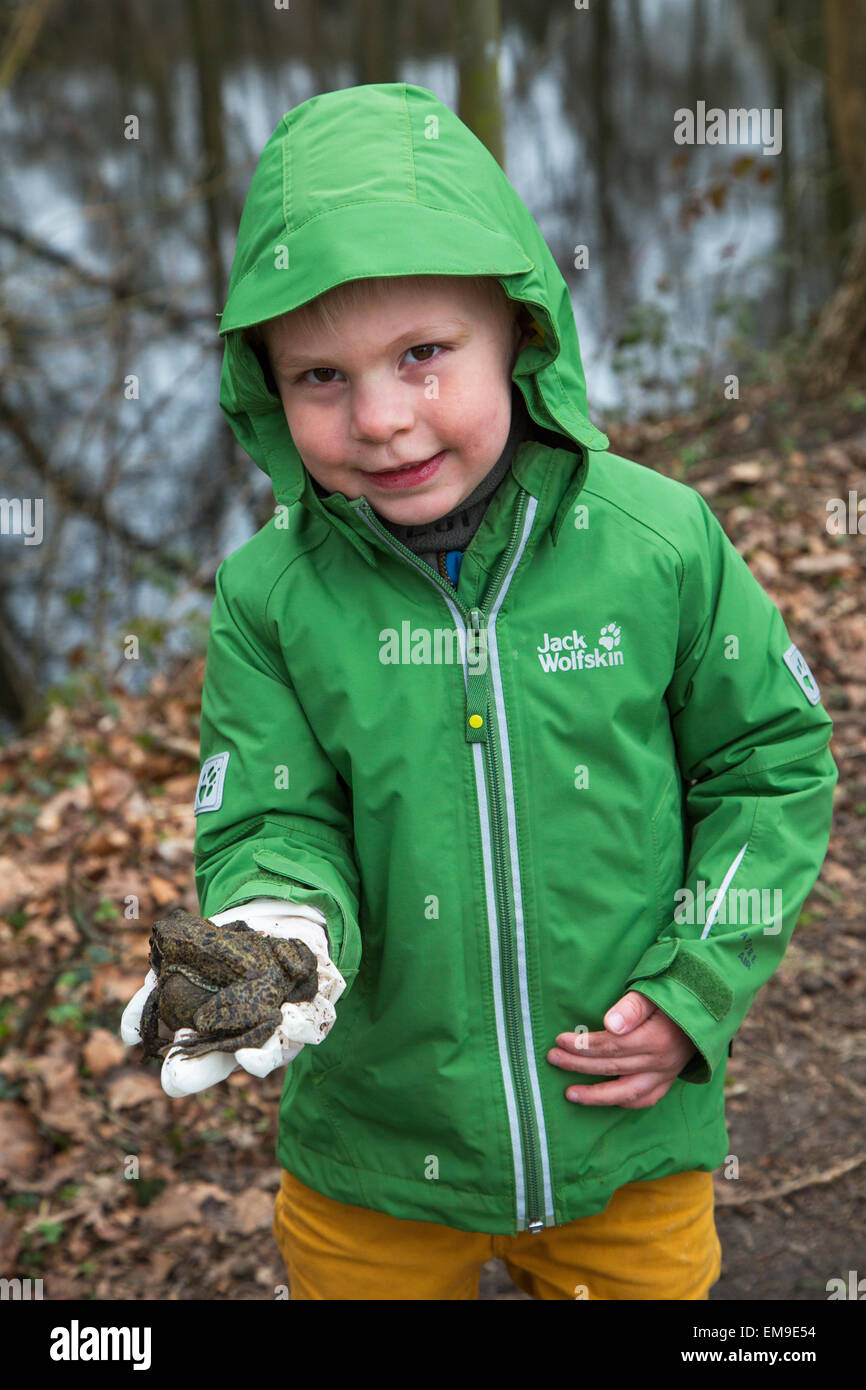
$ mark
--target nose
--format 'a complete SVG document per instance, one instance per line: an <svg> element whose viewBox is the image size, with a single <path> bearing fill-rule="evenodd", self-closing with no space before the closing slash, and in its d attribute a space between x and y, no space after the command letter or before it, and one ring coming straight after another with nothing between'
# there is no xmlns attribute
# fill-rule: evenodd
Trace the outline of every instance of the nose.
<svg viewBox="0 0 866 1390"><path fill-rule="evenodd" d="M411 429L415 422L415 414L408 385L392 379L388 380L380 377L364 382L357 382L353 385L350 412L350 431L353 438L359 441L385 444L398 432Z"/></svg>

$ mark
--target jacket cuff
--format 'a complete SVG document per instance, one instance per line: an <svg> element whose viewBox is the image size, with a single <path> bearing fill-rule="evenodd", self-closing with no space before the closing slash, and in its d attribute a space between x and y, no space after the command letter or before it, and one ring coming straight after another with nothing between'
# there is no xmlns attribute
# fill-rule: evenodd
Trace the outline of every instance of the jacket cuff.
<svg viewBox="0 0 866 1390"><path fill-rule="evenodd" d="M694 1043L697 1050L679 1073L678 1079L698 1084L708 1084L725 1058L730 1040L723 1023L735 1003L733 991L723 978L701 955L700 942L686 943L679 938L656 941L643 955L626 982L627 988L636 990L652 1001L683 1030Z"/></svg>

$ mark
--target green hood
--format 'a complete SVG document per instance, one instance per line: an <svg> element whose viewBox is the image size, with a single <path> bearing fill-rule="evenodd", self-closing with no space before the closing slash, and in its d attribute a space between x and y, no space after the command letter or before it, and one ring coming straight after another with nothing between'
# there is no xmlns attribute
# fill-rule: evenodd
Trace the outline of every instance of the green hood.
<svg viewBox="0 0 866 1390"><path fill-rule="evenodd" d="M590 449L605 450L609 441L587 418L585 382L569 290L533 218L486 147L430 90L402 82L353 87L315 96L284 115L262 151L244 207L220 331L226 341L219 402L242 446L271 478L277 503L289 504L301 498L316 511L321 511L286 422L281 402L268 390L255 355L239 331L302 305L340 283L362 277L437 274L497 276L509 298L527 303L539 332L519 355L512 374L536 423Z"/></svg>

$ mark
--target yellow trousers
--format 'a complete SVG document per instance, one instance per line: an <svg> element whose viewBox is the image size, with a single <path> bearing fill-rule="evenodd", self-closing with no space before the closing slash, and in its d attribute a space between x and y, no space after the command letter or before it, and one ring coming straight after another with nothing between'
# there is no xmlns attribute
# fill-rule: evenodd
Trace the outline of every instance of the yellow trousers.
<svg viewBox="0 0 866 1390"><path fill-rule="evenodd" d="M503 1235L468 1232L437 1223L394 1217L377 1211L332 1200L308 1187L284 1169L274 1212L274 1233L287 1269L291 1300L477 1300L481 1267L492 1258L502 1258L514 1283L535 1299L646 1300L703 1300L721 1272L721 1248L714 1223L712 1174L695 1170L618 1188L604 1212L540 1231Z"/></svg>

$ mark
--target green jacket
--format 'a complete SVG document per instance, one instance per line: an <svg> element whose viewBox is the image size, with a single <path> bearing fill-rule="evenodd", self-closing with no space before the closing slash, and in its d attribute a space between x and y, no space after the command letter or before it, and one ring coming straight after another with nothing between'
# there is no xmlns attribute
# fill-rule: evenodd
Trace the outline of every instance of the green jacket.
<svg viewBox="0 0 866 1390"><path fill-rule="evenodd" d="M278 1159L304 1182L336 1200L473 1231L511 1234L600 1212L621 1184L720 1165L728 1151L723 1095L728 1045L759 990L779 964L827 849L837 769L828 748L832 724L779 614L697 491L609 452L607 439L587 418L584 380L569 291L533 219L488 151L429 90L386 83L315 96L284 116L262 152L243 212L221 333L226 336L220 403L242 445L274 482L275 517L219 566L202 703L202 775L197 794L196 883L205 916L260 895L316 904L325 914L332 956L348 983L330 1034L288 1066L280 1112ZM509 295L530 305L539 333L518 357L512 377L548 443L524 442L464 556L457 591L380 525L366 500L316 494L257 361L237 331L359 275L495 273ZM560 1031L601 1031L603 1014L630 987L640 990L683 1028L698 1049L660 1102L648 1108L583 1107L563 1097L572 1082L607 1080L555 1068L545 1058Z"/></svg>

